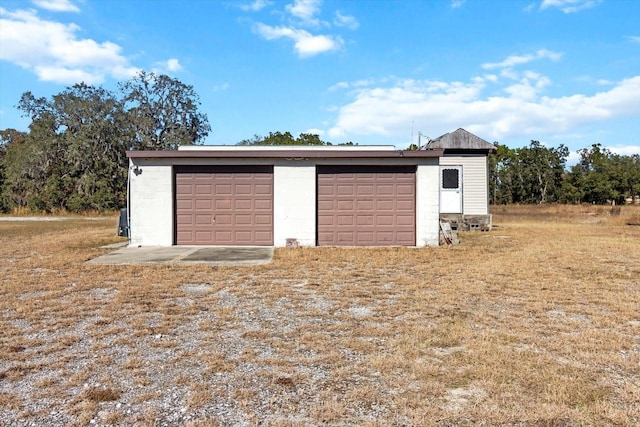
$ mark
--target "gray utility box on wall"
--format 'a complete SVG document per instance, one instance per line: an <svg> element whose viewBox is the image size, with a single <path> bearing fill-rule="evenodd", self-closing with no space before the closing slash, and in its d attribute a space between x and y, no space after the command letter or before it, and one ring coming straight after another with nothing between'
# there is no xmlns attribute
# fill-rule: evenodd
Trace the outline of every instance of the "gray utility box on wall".
<svg viewBox="0 0 640 427"><path fill-rule="evenodd" d="M128 213L128 212L126 208L122 208L121 210L120 208L120 213L118 227L118 236L127 237L129 237Z"/></svg>

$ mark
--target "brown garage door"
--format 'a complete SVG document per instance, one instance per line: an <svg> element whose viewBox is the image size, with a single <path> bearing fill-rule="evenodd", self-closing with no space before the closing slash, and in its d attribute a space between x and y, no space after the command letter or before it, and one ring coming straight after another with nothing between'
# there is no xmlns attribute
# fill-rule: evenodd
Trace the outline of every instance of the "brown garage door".
<svg viewBox="0 0 640 427"><path fill-rule="evenodd" d="M269 166L226 166L188 167L182 166L175 169L176 219L176 245L273 245L273 168Z"/></svg>
<svg viewBox="0 0 640 427"><path fill-rule="evenodd" d="M415 167L353 166L319 166L317 170L318 200L318 245L398 245L415 246Z"/></svg>

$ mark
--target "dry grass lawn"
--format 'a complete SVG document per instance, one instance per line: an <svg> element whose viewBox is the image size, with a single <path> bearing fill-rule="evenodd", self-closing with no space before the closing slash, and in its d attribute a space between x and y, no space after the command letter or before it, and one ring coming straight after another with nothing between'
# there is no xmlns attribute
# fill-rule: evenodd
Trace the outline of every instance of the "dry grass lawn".
<svg viewBox="0 0 640 427"><path fill-rule="evenodd" d="M418 249L406 248L345 249L329 248L278 249L272 263L266 266L215 268L196 266L95 266L84 262L106 252L98 246L114 242L116 218L89 220L80 218L53 222L0 222L0 425L277 426L340 425L382 426L473 425L533 426L636 425L640 423L640 225L640 208L624 207L617 217L604 207L496 207L493 232L462 233L460 246Z"/></svg>

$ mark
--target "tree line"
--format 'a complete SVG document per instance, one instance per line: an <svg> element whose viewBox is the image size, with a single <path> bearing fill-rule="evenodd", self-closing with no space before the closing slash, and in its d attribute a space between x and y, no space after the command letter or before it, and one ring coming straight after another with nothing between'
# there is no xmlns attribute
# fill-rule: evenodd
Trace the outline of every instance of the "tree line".
<svg viewBox="0 0 640 427"><path fill-rule="evenodd" d="M193 87L168 76L142 72L130 80L118 83L116 91L109 91L99 86L76 84L49 98L37 98L30 91L23 94L16 107L31 120L27 133L11 129L0 130L0 213L23 208L35 212L114 210L126 205L128 164L126 150L171 150L181 145L201 143L211 130L206 114L199 112L200 100ZM579 150L579 162L570 168L566 167L569 151L565 146L547 147L537 141L531 141L530 145L515 149L496 143L497 152L489 156L490 203L494 204L561 203L620 203L640 199L640 153L629 156L615 154L598 144ZM324 146L333 144L312 133L302 133L296 138L289 132L271 132L266 136L257 136L240 141L236 145L301 145ZM355 145L348 141L338 145Z"/></svg>
<svg viewBox="0 0 640 427"><path fill-rule="evenodd" d="M82 83L71 86L50 98L36 97L30 92L22 94L17 107L31 121L28 132L7 129L0 131L0 211L25 208L35 212L102 210L116 209L126 205L128 162L125 151L142 149L151 150L174 149L183 144L197 144L207 136L211 129L206 115L198 111L199 97L192 87L166 75L142 72L132 79L118 83L116 92Z"/></svg>
<svg viewBox="0 0 640 427"><path fill-rule="evenodd" d="M255 135L249 139L245 139L237 143L236 145L246 146L249 145L263 145L267 146L276 145L296 145L319 146L330 146L334 143L327 141L323 141L318 134L306 133L301 133L296 139L289 131L283 132L275 131L277 132L269 132L269 135L265 136ZM352 142L338 143L337 145L348 145L350 146L357 145Z"/></svg>
<svg viewBox="0 0 640 427"><path fill-rule="evenodd" d="M602 204L610 203L623 204L628 201L640 201L640 154L628 155L616 154L598 144L578 150L579 158L578 163L566 169L569 150L563 144L558 147L546 147L538 141L531 141L530 145L513 149L495 142L498 151L489 157L490 181L490 203L495 204L589 203Z"/></svg>

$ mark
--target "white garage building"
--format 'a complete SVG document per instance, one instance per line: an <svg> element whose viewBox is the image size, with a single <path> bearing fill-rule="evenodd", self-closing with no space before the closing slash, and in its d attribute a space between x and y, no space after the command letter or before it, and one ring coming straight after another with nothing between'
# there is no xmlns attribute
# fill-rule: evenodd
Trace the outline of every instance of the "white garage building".
<svg viewBox="0 0 640 427"><path fill-rule="evenodd" d="M306 246L382 246L386 245L419 246L438 245L440 204L439 183L440 158L443 154L443 149L399 151L390 146L185 146L176 151L133 151L126 153L130 160L129 205L130 229L130 246L208 245L261 245L281 247L291 243Z"/></svg>

